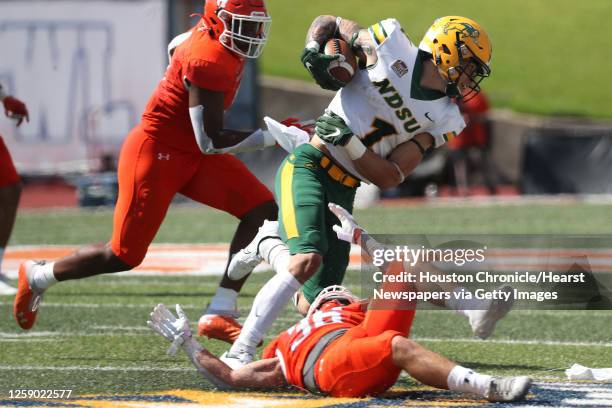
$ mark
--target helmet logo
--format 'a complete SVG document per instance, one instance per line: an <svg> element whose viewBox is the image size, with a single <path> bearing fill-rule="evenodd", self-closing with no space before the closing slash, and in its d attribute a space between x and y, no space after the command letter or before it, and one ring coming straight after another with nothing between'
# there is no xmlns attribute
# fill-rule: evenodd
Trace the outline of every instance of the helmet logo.
<svg viewBox="0 0 612 408"><path fill-rule="evenodd" d="M463 22L458 22L450 21L445 24L442 28L444 34L448 34L449 31L458 31L462 38L471 38L475 44L480 45L478 41L479 35L480 37L480 32L470 24Z"/></svg>
<svg viewBox="0 0 612 408"><path fill-rule="evenodd" d="M225 8L227 6L228 0L217 0L217 3L218 7L223 8Z"/></svg>

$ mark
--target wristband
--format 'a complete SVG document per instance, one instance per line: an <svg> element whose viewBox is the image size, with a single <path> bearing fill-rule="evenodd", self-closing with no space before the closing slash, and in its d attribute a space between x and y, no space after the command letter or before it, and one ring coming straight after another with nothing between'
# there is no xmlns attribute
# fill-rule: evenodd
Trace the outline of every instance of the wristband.
<svg viewBox="0 0 612 408"><path fill-rule="evenodd" d="M307 49L312 49L317 52L319 52L321 47L321 46L317 41L313 40L312 40L308 42L305 47Z"/></svg>
<svg viewBox="0 0 612 408"><path fill-rule="evenodd" d="M362 157L365 153L367 149L358 137L352 136L349 141L345 146L345 148L351 160L356 160Z"/></svg>
<svg viewBox="0 0 612 408"><path fill-rule="evenodd" d="M409 140L409 142L413 142L418 148L422 156L424 156L426 152L426 151L420 143L419 141L414 138L413 138Z"/></svg>
<svg viewBox="0 0 612 408"><path fill-rule="evenodd" d="M397 171L400 176L400 184L404 181L406 177L405 175L398 164L396 162L392 161L390 161L395 167Z"/></svg>

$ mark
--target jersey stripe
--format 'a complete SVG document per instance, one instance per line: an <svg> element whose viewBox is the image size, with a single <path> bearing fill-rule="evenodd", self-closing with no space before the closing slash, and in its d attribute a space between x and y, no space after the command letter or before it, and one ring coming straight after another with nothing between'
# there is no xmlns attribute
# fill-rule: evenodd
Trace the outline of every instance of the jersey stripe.
<svg viewBox="0 0 612 408"><path fill-rule="evenodd" d="M387 37L388 36L382 24L381 23L377 23L375 24L369 28L369 31L373 39L376 41L377 45L378 45L382 44Z"/></svg>
<svg viewBox="0 0 612 408"><path fill-rule="evenodd" d="M450 141L456 137L458 137L457 136L456 132L448 132L443 135L444 139L446 142Z"/></svg>
<svg viewBox="0 0 612 408"><path fill-rule="evenodd" d="M293 201L293 191L292 186L294 165L287 161L283 166L281 173L281 210L283 226L285 230L288 239L294 238L299 236L296 219L295 211Z"/></svg>

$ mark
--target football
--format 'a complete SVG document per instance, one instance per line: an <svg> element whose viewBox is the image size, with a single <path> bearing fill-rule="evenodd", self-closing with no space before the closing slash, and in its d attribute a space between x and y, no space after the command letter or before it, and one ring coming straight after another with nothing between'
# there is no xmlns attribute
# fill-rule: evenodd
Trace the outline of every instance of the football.
<svg viewBox="0 0 612 408"><path fill-rule="evenodd" d="M324 53L327 55L340 55L340 58L331 62L328 71L333 77L346 84L351 80L355 73L357 68L357 61L355 56L347 42L341 39L331 39L325 44Z"/></svg>

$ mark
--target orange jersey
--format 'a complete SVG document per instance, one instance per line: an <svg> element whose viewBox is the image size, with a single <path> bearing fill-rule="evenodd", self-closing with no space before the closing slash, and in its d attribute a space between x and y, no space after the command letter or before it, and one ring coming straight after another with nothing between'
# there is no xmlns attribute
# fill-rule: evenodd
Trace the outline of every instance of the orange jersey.
<svg viewBox="0 0 612 408"><path fill-rule="evenodd" d="M212 91L224 93L224 109L228 109L233 101L241 80L244 66L244 59L236 55L210 36L208 30L204 29L203 20L198 23L191 31L191 35L175 49L173 56L164 76L153 93L145 109L142 119L142 128L150 136L174 148L190 152L200 153L195 138L189 114L188 91L185 84L185 80L195 86Z"/></svg>
<svg viewBox="0 0 612 408"><path fill-rule="evenodd" d="M350 329L360 324L365 318L361 303L352 303L346 306L338 306L334 301L328 304L324 304L322 308L311 316L303 319L295 325L279 335L276 339L267 346L263 353L262 358L271 358L276 356L280 359L282 368L288 383L304 389L302 373L308 354L316 344L323 336L331 331L343 328Z"/></svg>

